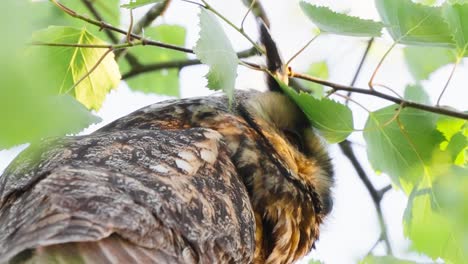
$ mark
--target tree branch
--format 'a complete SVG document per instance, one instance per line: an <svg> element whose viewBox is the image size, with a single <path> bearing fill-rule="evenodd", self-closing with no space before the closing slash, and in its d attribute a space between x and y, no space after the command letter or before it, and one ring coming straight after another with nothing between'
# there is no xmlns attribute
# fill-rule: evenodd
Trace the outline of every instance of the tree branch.
<svg viewBox="0 0 468 264"><path fill-rule="evenodd" d="M377 213L380 227L381 229L381 239L386 245L389 254L392 254L392 250L390 242L388 236L388 231L384 219L380 203L385 192L381 192L377 191L370 181L368 176L365 172L357 158L351 146L351 144L347 139L339 144L340 148L345 156L346 156L353 166L356 172L368 191L371 197Z"/></svg>
<svg viewBox="0 0 468 264"><path fill-rule="evenodd" d="M468 113L461 112L452 110L445 108L432 106L418 103L406 100L396 97L374 90L359 88L344 85L331 82L304 74L292 72L290 77L306 80L327 86L331 88L335 91L345 91L369 95L390 101L403 106L422 110L429 112L450 116L468 120Z"/></svg>
<svg viewBox="0 0 468 264"><path fill-rule="evenodd" d="M143 65L141 67L137 67L132 69L128 72L122 75L122 79L128 79L144 73L165 69L174 68L181 69L185 67L190 66L202 64L201 60L195 59L190 59L188 60L179 60L163 62L151 64ZM252 47L252 48L236 53L239 58L246 58L257 54L256 48Z"/></svg>

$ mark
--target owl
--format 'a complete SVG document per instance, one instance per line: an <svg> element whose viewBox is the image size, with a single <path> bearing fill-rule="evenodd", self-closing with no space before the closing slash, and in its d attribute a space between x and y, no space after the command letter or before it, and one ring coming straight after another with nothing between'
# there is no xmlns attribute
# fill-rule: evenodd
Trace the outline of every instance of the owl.
<svg viewBox="0 0 468 264"><path fill-rule="evenodd" d="M330 159L320 137L314 131L302 111L286 96L277 90L264 92L237 91L231 104L225 95L165 101L148 106L119 119L88 135L49 139L28 148L10 165L0 179L0 262L23 263L262 263L277 264L292 263L310 251L319 235L319 226L332 208L331 189L333 182L333 171Z"/></svg>

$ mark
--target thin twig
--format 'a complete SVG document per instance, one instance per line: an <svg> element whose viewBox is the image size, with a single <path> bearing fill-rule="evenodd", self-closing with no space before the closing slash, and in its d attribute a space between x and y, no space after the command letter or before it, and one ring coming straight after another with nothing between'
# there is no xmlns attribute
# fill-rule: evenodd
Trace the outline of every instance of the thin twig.
<svg viewBox="0 0 468 264"><path fill-rule="evenodd" d="M97 26L104 29L108 29L121 34L127 35L127 31L116 27L102 21L98 21L85 16L80 15L73 10L65 6L56 0L51 0L54 4L66 13L71 16L89 23L90 24ZM135 39L141 40L143 43L143 45L148 45L155 46L163 48L175 50L187 53L194 53L193 49L190 49L178 46L160 42L148 39L136 34L131 33L130 36Z"/></svg>
<svg viewBox="0 0 468 264"><path fill-rule="evenodd" d="M354 86L362 70L362 68L368 56L370 50L374 42L374 38L371 38L367 43L366 49L365 50L362 56L355 74L350 84L350 86ZM350 99L351 97L352 92L348 92L347 95ZM350 100L346 100L345 103L347 106Z"/></svg>
<svg viewBox="0 0 468 264"><path fill-rule="evenodd" d="M440 102L450 82L461 59L458 57L453 67L449 77L445 84L445 85L442 91L439 96L437 101L436 104L438 107L440 104Z"/></svg>
<svg viewBox="0 0 468 264"><path fill-rule="evenodd" d="M244 0L241 2L243 2L245 6L250 7L252 4L252 2L255 2L254 6L253 4L252 12L256 18L261 19L268 29L269 27L270 29L270 22L268 17L264 9L262 4L261 4L260 0Z"/></svg>
<svg viewBox="0 0 468 264"><path fill-rule="evenodd" d="M244 23L247 17L252 10L256 2L256 0L252 0L252 2L250 6L244 16L241 23L240 29L243 31L244 31Z"/></svg>
<svg viewBox="0 0 468 264"><path fill-rule="evenodd" d="M318 34L311 39L298 51L287 61L285 65L287 66L290 65L291 62L307 48L315 39L317 39L318 36L320 36L320 34Z"/></svg>
<svg viewBox="0 0 468 264"><path fill-rule="evenodd" d="M340 148L345 156L346 156L353 166L356 172L368 191L371 197L377 213L378 215L379 224L381 229L382 235L382 239L386 245L388 253L391 255L392 251L391 245L388 236L388 230L387 230L382 211L380 202L382 198L381 192L380 194L378 190L377 191L370 181L368 176L365 172L363 168L357 158L353 150L349 141L345 140L339 144Z"/></svg>
<svg viewBox="0 0 468 264"><path fill-rule="evenodd" d="M389 54L391 52L398 42L394 42L390 47L385 53L377 65L368 83L370 90L374 90L373 86L373 82L375 78L378 71L382 65L384 61Z"/></svg>

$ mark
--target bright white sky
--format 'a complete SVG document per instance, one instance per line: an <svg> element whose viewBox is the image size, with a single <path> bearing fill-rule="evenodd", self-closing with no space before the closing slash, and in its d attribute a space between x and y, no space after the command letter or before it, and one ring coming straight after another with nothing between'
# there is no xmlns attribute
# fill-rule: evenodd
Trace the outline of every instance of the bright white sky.
<svg viewBox="0 0 468 264"><path fill-rule="evenodd" d="M367 254L378 239L379 231L377 218L374 207L365 188L356 175L352 167L335 145L330 147L336 170L336 182L333 212L322 227L321 237L311 257L321 260L327 264L355 263ZM325 35L320 37L291 64L295 71L305 71L311 63L326 59L330 68L330 80L345 84L350 82L366 44L366 39ZM261 0L272 23L272 33L286 60L313 37L313 25L301 12L297 1ZM109 94L102 109L97 113L104 121L87 129L84 133L89 133L107 123L146 105L165 99L164 97L133 92L123 84L117 89ZM421 260L420 256L406 254L410 243L404 239L401 222L407 199L401 191L392 190L384 197L383 208L390 235L390 239L396 256ZM188 28L187 47L193 47L197 39L197 7L178 0L174 0L167 13L158 23L167 23L183 25ZM376 80L402 92L402 87L411 79L403 62L401 52L395 50L388 58ZM203 86L207 83L203 78L207 70L206 66L185 68L181 73L182 97L207 95L212 92ZM359 0L349 1L343 0L327 1L310 1L330 6L335 10L366 18L378 19L373 0ZM467 68L465 64L459 68L444 99L445 103L462 109L466 107L467 92L465 79ZM365 87L370 75L379 59L392 42L387 38L378 42L371 51L370 57L356 86ZM210 0L211 4L232 21L239 25L246 9L240 1ZM240 67L236 86L241 89L265 89L263 74ZM386 175L375 176L367 163L366 153L361 133L354 133L350 139L358 144L354 149L377 187L383 187L390 182ZM433 100L437 96L448 75L451 66L446 66L431 76L429 90ZM18 147L10 150L0 151L0 173L7 165L22 148ZM251 47L237 32L226 29L236 51ZM363 103L370 109L376 109L388 104L384 101L362 96L354 96L356 100ZM362 128L367 116L364 111L352 105L355 110L355 128ZM250 17L246 23L246 31L255 39L257 35L255 21ZM383 245L378 245L373 253L384 254ZM461 96L461 88L465 92Z"/></svg>

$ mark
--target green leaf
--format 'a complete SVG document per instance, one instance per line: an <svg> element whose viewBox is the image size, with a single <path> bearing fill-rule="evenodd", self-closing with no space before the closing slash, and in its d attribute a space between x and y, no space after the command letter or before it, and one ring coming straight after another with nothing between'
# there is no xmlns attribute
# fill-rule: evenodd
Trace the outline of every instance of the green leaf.
<svg viewBox="0 0 468 264"><path fill-rule="evenodd" d="M158 71L153 71L146 73L137 75L133 77L126 79L126 81L132 90L141 91L147 93L154 93L178 97L180 93L179 72L179 68L162 68ZM187 59L187 54L177 51L150 46L134 46L129 51L137 58L139 63L145 65L161 63L178 60L183 60ZM165 43L181 46L185 46L186 29L176 25L160 25L155 27L150 27L145 29L145 36L158 41ZM127 73L131 68L127 60L120 60L119 64L122 72Z"/></svg>
<svg viewBox="0 0 468 264"><path fill-rule="evenodd" d="M407 85L404 92L404 98L408 100L420 103L426 104L430 104L430 99L428 95L424 89L420 84L417 84L413 85Z"/></svg>
<svg viewBox="0 0 468 264"><path fill-rule="evenodd" d="M97 26L91 25L84 21L72 17L61 10L49 1L29 1L35 15L29 19L33 27L37 30L53 25L66 26L70 26L79 28L86 27L88 31L97 36L108 41L110 40L107 34ZM100 15L104 22L108 23L115 26L120 26L120 0L91 0L93 6ZM75 11L79 14L95 19L95 17L84 3L86 1L68 0L61 0L60 2L67 7Z"/></svg>
<svg viewBox="0 0 468 264"><path fill-rule="evenodd" d="M426 168L431 164L434 151L439 150L439 145L443 140L442 134L436 130L436 126L437 116L424 111L408 108L404 108L398 113L399 109L399 105L391 105L370 114L365 126L364 135L367 145L367 153L372 166L374 170L384 172L391 176L394 183L403 187L407 184L413 184L417 182L427 173ZM405 190L409 191L410 187Z"/></svg>
<svg viewBox="0 0 468 264"><path fill-rule="evenodd" d="M328 79L329 77L329 71L328 66L326 61L321 61L312 64L306 73L309 75L323 79ZM324 95L324 86L316 83L309 82L303 81L305 82L302 82L306 87L312 91L313 91L313 96L318 99L322 98Z"/></svg>
<svg viewBox="0 0 468 264"><path fill-rule="evenodd" d="M468 245L466 242L468 239L468 225L466 221L468 214L468 169L451 167L444 170L439 177L433 177L439 180L433 184L430 177L425 177L424 181L411 193L404 217L404 225L405 233L412 241L412 247L416 250L424 253L434 259L440 258L444 259L447 263L463 263L467 259Z"/></svg>
<svg viewBox="0 0 468 264"><path fill-rule="evenodd" d="M451 5L446 3L443 7L443 11L444 17L447 23L449 28L453 35L453 38L455 42L460 55L463 56L467 53L468 45L468 3L462 4L457 4Z"/></svg>
<svg viewBox="0 0 468 264"><path fill-rule="evenodd" d="M108 92L112 89L116 88L120 80L120 73L112 51L103 59L106 49L67 47L44 47L32 47L29 52L39 54L44 67L48 67L50 71L54 72L56 79L49 85L61 94L71 94L80 102L90 109L98 110L101 106ZM65 44L105 45L107 44L84 29L65 27L52 26L46 29L36 32L33 36L32 41ZM102 60L91 74L90 74L74 88L74 86L77 82L88 74L97 64L102 59Z"/></svg>
<svg viewBox="0 0 468 264"><path fill-rule="evenodd" d="M208 80L208 88L215 90L223 90L231 100L234 92L237 73L238 59L237 55L232 46L222 27L214 15L203 9L202 8L199 16L200 20L200 36L195 46L194 51L198 59L209 66L210 70L206 76Z"/></svg>
<svg viewBox="0 0 468 264"><path fill-rule="evenodd" d="M0 18L0 34L14 41L4 41L0 50L0 86L0 149L40 139L45 137L56 136L78 132L91 124L100 121L97 117L93 115L74 99L67 95L57 95L56 91L50 88L50 80L56 77L50 72L48 65L39 65L34 56L25 56L22 43L28 42L35 25L28 23L18 23L18 21L25 21L34 20L37 16L29 2L23 1L7 1L1 5L6 11Z"/></svg>
<svg viewBox="0 0 468 264"><path fill-rule="evenodd" d="M448 27L442 16L442 11L440 7L430 7L415 3L410 0L376 0L376 5L383 22L388 25L387 28L394 40L400 43L418 45L429 45L449 47L453 47L453 40Z"/></svg>
<svg viewBox="0 0 468 264"><path fill-rule="evenodd" d="M431 73L443 66L451 63L455 63L457 59L455 53L453 49L442 48L438 47L418 47L411 46L403 48L405 59L410 71L413 76L417 81L422 80L428 79Z"/></svg>
<svg viewBox="0 0 468 264"><path fill-rule="evenodd" d="M130 0L130 3L121 5L122 8L133 9L143 6L151 4L163 2L165 0Z"/></svg>
<svg viewBox="0 0 468 264"><path fill-rule="evenodd" d="M351 110L346 106L327 98L317 99L312 96L312 95L304 93L298 93L279 80L277 78L277 81L282 89L299 107L305 114L311 123L328 142L333 143L337 143L344 140L354 131L353 124L353 118Z"/></svg>
<svg viewBox="0 0 468 264"><path fill-rule="evenodd" d="M416 262L398 259L392 256L375 256L369 255L359 262L359 264L417 264Z"/></svg>
<svg viewBox="0 0 468 264"><path fill-rule="evenodd" d="M300 2L300 6L309 19L322 31L336 34L363 37L377 37L381 35L383 24L372 20L364 19L334 12L327 7L316 6L303 1Z"/></svg>

